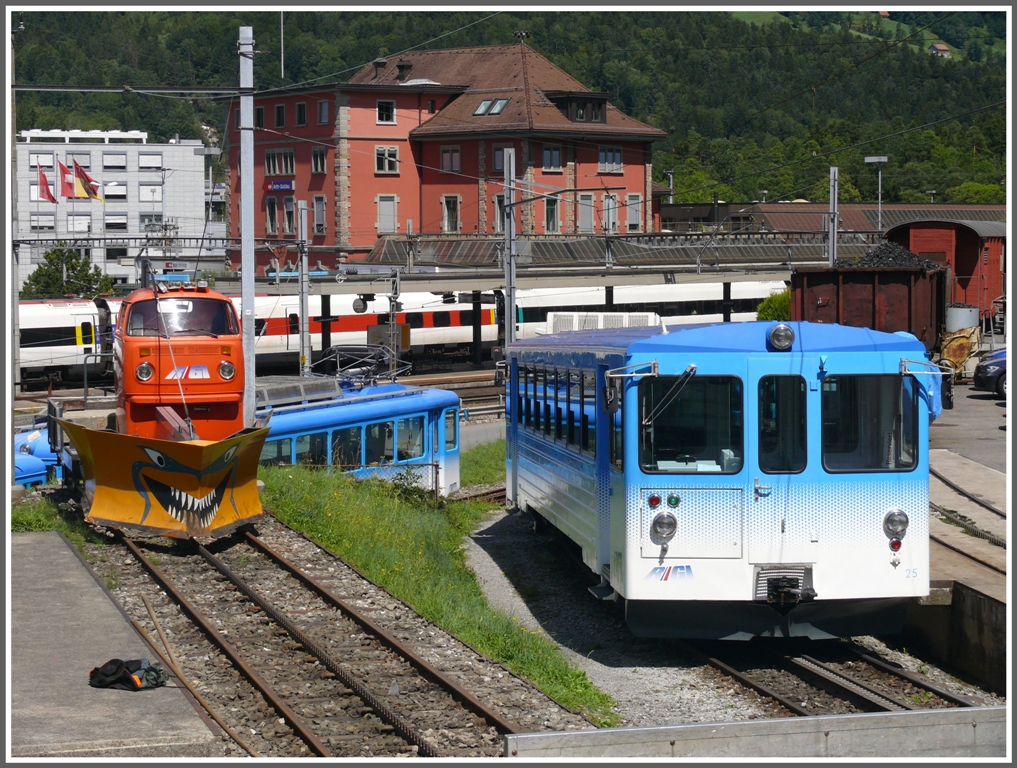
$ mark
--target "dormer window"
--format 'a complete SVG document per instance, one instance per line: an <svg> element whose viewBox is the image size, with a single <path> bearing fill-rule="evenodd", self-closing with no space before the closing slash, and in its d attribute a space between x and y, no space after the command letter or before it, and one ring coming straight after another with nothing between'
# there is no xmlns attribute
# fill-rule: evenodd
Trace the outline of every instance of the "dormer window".
<svg viewBox="0 0 1017 768"><path fill-rule="evenodd" d="M598 123L602 124L606 123L606 105L609 94L605 92L573 91L546 91L545 94L570 122Z"/></svg>

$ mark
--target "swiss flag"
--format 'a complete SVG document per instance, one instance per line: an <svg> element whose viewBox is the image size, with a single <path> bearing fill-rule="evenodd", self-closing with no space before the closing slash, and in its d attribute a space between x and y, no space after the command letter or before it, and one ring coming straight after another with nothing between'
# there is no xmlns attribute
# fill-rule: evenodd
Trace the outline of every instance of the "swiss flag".
<svg viewBox="0 0 1017 768"><path fill-rule="evenodd" d="M75 198L75 192L74 175L63 163L58 160L58 169L60 177L60 195L66 198Z"/></svg>
<svg viewBox="0 0 1017 768"><path fill-rule="evenodd" d="M38 167L38 194L40 200L45 200L51 203L55 204L58 202L50 188L47 176L44 172L41 163Z"/></svg>

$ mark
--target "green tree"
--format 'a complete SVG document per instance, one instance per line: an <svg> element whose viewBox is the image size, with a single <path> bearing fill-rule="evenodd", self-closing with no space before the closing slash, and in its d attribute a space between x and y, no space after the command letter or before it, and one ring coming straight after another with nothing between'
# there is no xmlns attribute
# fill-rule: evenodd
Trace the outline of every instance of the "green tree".
<svg viewBox="0 0 1017 768"><path fill-rule="evenodd" d="M948 188L945 195L947 201L961 203L1006 203L1006 195L1003 187L995 184L985 184L974 182L965 182L957 186Z"/></svg>
<svg viewBox="0 0 1017 768"><path fill-rule="evenodd" d="M113 286L113 281L111 277L102 273L98 266L92 265L88 257L82 256L76 249L58 248L46 252L44 260L26 280L20 294L21 299L57 298L72 294L88 297L111 291Z"/></svg>
<svg viewBox="0 0 1017 768"><path fill-rule="evenodd" d="M774 320L790 320L790 288L788 287L783 291L772 294L760 302L757 308L757 319L761 321Z"/></svg>

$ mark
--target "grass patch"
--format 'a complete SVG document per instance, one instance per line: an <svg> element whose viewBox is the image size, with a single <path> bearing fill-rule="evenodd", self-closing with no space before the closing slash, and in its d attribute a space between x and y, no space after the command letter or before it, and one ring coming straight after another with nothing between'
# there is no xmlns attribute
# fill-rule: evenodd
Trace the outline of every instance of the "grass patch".
<svg viewBox="0 0 1017 768"><path fill-rule="evenodd" d="M504 483L506 475L506 442L504 438L493 442L479 445L462 453L460 472L460 487L466 488L471 486L485 484Z"/></svg>
<svg viewBox="0 0 1017 768"><path fill-rule="evenodd" d="M557 645L538 630L528 631L510 618L491 610L473 572L466 565L462 541L488 513L489 504L435 501L415 490L378 481L357 481L345 475L325 473L295 466L264 468L258 473L265 484L264 503L277 517L336 554L427 618L530 681L561 703L590 717L598 725L616 725L612 698L595 688L584 672L568 664ZM500 449L504 461L504 440Z"/></svg>
<svg viewBox="0 0 1017 768"><path fill-rule="evenodd" d="M64 509L51 494L26 499L13 505L11 509L11 532L61 531L87 560L93 560L85 549L84 543L104 545L106 539L97 535L83 520L77 505L67 505Z"/></svg>

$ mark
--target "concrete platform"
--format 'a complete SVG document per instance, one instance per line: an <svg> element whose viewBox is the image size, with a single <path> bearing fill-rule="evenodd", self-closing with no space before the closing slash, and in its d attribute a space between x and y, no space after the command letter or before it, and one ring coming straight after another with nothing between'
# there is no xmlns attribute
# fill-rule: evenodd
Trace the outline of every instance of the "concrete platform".
<svg viewBox="0 0 1017 768"><path fill-rule="evenodd" d="M9 758L40 757L71 759L90 757L139 758L222 757L222 738L218 727L200 710L178 680L172 677L165 687L134 692L89 687L89 670L111 658L159 660L81 561L69 542L57 532L11 534L10 629L10 729Z"/></svg>

